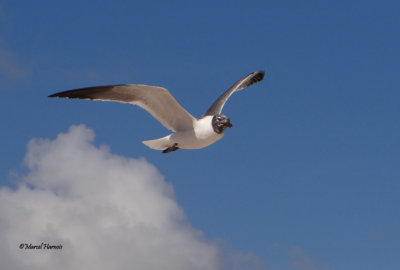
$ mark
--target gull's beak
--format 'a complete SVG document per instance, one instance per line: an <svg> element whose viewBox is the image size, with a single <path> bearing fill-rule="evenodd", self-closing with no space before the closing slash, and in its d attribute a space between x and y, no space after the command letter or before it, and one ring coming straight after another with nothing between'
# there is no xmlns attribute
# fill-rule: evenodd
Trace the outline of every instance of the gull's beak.
<svg viewBox="0 0 400 270"><path fill-rule="evenodd" d="M229 122L224 125L227 127L231 128L234 126Z"/></svg>

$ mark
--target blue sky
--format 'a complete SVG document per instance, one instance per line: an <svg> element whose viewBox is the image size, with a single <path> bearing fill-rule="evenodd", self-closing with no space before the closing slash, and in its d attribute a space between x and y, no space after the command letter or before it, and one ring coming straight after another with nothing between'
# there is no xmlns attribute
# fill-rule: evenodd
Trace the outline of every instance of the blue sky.
<svg viewBox="0 0 400 270"><path fill-rule="evenodd" d="M3 127L1 135L0 185L13 186L27 170L22 164L27 151L27 144L33 138L55 139L57 134L67 132L70 126L83 124L95 133L94 146L107 145L113 154L127 158L142 158L155 166L165 181L172 185L176 199L191 226L203 232L206 239L223 242L230 249L253 255L268 269L395 269L399 266L400 238L400 146L399 65L400 61L399 4L394 1L203 1L195 3L182 1L0 1L0 114ZM224 138L208 148L194 151L180 150L165 156L148 148L140 141L168 135L168 131L141 108L120 104L74 100L48 99L48 95L58 91L103 84L140 83L166 87L186 109L196 116L201 116L213 101L239 78L261 68L267 72L262 82L233 95L224 108L235 128L227 130Z"/></svg>

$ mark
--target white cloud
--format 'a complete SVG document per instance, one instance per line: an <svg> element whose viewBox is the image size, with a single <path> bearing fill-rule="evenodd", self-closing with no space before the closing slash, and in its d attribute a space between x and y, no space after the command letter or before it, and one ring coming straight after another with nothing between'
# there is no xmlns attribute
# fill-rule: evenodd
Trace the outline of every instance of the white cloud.
<svg viewBox="0 0 400 270"><path fill-rule="evenodd" d="M35 139L29 142L25 162L29 171L14 190L3 187L0 191L0 260L3 269L63 269L161 269L166 270L193 269L223 269L221 250L217 245L205 239L201 232L191 227L185 220L184 213L175 200L172 186L165 181L156 168L143 159L126 158L111 154L106 147L95 147L92 143L94 135L91 130L83 126L72 126L67 133L58 135L55 140ZM62 246L61 250L40 250L20 249L19 245L24 243L36 245L43 243Z"/></svg>

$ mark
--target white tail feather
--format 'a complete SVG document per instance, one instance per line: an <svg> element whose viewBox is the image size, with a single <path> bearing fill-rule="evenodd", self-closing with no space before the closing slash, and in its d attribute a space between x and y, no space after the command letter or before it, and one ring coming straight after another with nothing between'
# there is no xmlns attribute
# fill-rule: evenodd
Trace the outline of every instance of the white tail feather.
<svg viewBox="0 0 400 270"><path fill-rule="evenodd" d="M153 149L159 150L163 150L174 145L174 143L170 141L170 136L172 135L167 135L167 136L157 139L152 140L142 141L142 143L149 147Z"/></svg>

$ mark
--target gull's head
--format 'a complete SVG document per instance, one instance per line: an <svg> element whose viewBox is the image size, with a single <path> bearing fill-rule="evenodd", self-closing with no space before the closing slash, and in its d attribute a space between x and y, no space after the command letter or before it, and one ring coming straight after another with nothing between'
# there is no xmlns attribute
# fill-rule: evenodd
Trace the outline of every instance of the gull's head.
<svg viewBox="0 0 400 270"><path fill-rule="evenodd" d="M219 134L223 133L224 131L227 127L232 128L232 124L230 123L230 119L226 116L225 115L217 114L218 115L214 115L212 119L212 125L215 132Z"/></svg>

